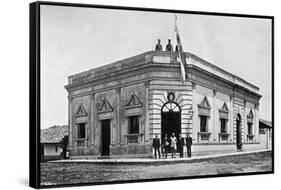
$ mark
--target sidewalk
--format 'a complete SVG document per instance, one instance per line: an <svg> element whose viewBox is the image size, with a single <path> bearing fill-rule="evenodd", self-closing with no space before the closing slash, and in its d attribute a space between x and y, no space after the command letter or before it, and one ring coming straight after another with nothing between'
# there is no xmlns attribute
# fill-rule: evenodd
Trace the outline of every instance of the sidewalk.
<svg viewBox="0 0 281 190"><path fill-rule="evenodd" d="M141 158L120 159L73 159L61 160L51 161L49 162L56 163L85 163L106 164L165 164L182 163L186 163L198 161L202 161L202 160L215 158L222 157L232 156L249 154L273 151L268 149L263 150L245 151L229 153L222 153L218 154L206 155L194 156L190 158L184 157L186 158L173 158L161 159Z"/></svg>

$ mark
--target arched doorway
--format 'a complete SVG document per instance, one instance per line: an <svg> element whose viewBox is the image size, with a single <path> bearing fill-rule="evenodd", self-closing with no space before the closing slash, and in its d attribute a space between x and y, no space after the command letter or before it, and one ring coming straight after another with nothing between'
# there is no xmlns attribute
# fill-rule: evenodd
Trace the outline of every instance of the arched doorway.
<svg viewBox="0 0 281 190"><path fill-rule="evenodd" d="M163 141L166 133L169 139L170 136L171 138L172 133L175 133L175 135L178 139L181 132L181 110L179 106L176 102L171 101L166 103L162 106L161 113L161 139L163 143Z"/></svg>
<svg viewBox="0 0 281 190"><path fill-rule="evenodd" d="M236 145L238 150L242 149L242 143L241 128L241 116L238 112L236 120Z"/></svg>

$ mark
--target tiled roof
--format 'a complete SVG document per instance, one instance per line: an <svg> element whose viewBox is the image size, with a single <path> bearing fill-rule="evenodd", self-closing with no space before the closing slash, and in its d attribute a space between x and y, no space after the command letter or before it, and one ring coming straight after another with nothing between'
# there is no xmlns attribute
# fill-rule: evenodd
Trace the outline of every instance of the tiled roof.
<svg viewBox="0 0 281 190"><path fill-rule="evenodd" d="M57 143L61 142L61 141L64 137L68 135L68 126L66 125L62 125L64 126L53 126L46 129L42 129L41 131L40 142L43 143Z"/></svg>
<svg viewBox="0 0 281 190"><path fill-rule="evenodd" d="M263 124L268 126L271 127L272 127L272 123L273 122L269 121L263 119L259 119L259 122L263 123Z"/></svg>

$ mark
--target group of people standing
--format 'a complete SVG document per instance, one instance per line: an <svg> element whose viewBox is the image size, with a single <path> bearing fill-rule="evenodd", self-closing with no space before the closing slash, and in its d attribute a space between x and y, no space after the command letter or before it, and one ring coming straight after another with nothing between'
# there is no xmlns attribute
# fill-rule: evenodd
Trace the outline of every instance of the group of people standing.
<svg viewBox="0 0 281 190"><path fill-rule="evenodd" d="M162 143L160 143L160 140L156 134L155 139L154 137L153 142L152 146L154 149L155 160L156 158L157 160L157 153L160 160L161 159L160 148L161 146L162 150L162 151L166 159L169 151L171 152L171 154L172 158L176 158L176 150L177 152L177 149L180 154L180 158L183 158L184 153L183 150L185 145L187 149L187 153L188 157L191 157L191 153L192 139L189 135L185 138L180 134L178 139L175 135L175 133L172 133L171 137L168 137L168 135L166 133L162 141Z"/></svg>

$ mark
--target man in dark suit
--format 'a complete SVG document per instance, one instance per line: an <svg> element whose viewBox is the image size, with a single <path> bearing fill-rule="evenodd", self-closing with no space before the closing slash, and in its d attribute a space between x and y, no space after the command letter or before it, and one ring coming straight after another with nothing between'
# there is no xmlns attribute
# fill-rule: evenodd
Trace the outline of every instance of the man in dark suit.
<svg viewBox="0 0 281 190"><path fill-rule="evenodd" d="M179 137L178 146L180 154L180 158L183 158L183 148L185 143L184 142L185 140L182 136L182 134L179 134Z"/></svg>
<svg viewBox="0 0 281 190"><path fill-rule="evenodd" d="M155 160L156 158L157 160L157 152L159 156L159 160L160 158L160 140L157 135L156 135L154 139L153 140L153 144L152 145L154 149Z"/></svg>
<svg viewBox="0 0 281 190"><path fill-rule="evenodd" d="M192 139L190 135L188 133L186 140L186 144L188 157L191 157L191 153Z"/></svg>

